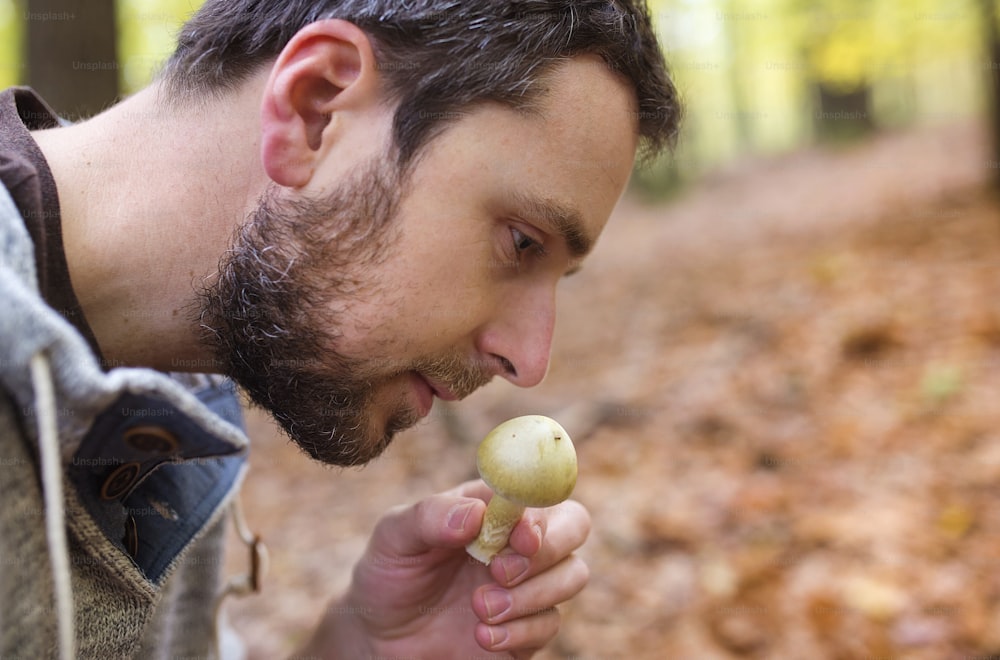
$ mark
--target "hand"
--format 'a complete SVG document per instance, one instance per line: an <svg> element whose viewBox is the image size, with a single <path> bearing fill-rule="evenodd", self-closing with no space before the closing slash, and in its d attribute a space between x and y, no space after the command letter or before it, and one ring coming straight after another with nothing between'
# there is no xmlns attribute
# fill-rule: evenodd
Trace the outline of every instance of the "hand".
<svg viewBox="0 0 1000 660"><path fill-rule="evenodd" d="M365 553L354 569L352 582L346 594L332 603L308 649L301 653L330 657L403 656L425 658L457 658L482 657L484 650L498 653L497 657L528 658L556 635L561 617L554 606L575 596L586 584L589 574L586 564L572 553L581 546L590 530L590 517L583 505L571 500L547 509L528 509L512 533L508 546L486 567L466 554L464 547L477 536L491 491L479 480L408 506L394 509L378 522Z"/></svg>

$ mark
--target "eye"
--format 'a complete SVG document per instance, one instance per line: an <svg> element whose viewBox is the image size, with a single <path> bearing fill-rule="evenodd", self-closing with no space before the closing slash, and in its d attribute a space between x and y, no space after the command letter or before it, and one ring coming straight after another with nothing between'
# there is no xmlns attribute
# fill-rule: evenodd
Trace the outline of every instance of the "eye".
<svg viewBox="0 0 1000 660"><path fill-rule="evenodd" d="M546 252L542 244L537 240L514 227L510 229L515 252L519 259L526 252L531 251L535 256L540 257L544 256Z"/></svg>

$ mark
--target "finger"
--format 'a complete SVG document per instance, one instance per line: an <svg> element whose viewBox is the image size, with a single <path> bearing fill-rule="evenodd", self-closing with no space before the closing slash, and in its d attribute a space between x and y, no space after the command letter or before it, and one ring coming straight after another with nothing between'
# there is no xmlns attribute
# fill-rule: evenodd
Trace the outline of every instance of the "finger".
<svg viewBox="0 0 1000 660"><path fill-rule="evenodd" d="M533 615L539 612L553 607L577 595L586 585L589 579L589 569L584 561L578 557L571 556L533 579L508 589L498 585L483 585L474 592L472 604L473 610L483 623L494 625Z"/></svg>
<svg viewBox="0 0 1000 660"><path fill-rule="evenodd" d="M381 553L399 556L415 556L436 548L457 548L465 545L475 538L481 525L486 506L481 499L444 494L427 497L412 505L394 508L378 523L372 537L372 546Z"/></svg>
<svg viewBox="0 0 1000 660"><path fill-rule="evenodd" d="M476 642L485 650L497 652L521 652L537 650L547 644L559 632L560 616L557 610L553 608L537 612L531 616L518 619L499 625L477 624L475 631ZM530 657L529 653L523 657Z"/></svg>
<svg viewBox="0 0 1000 660"><path fill-rule="evenodd" d="M547 524L547 519L543 509L526 508L518 523L511 531L508 543L517 547L519 552L529 556L535 554L540 548ZM445 493L466 497L477 498L489 503L494 494L488 486L481 480L472 480L464 483Z"/></svg>
<svg viewBox="0 0 1000 660"><path fill-rule="evenodd" d="M501 552L490 565L490 571L496 581L503 586L514 586L549 569L582 546L591 529L590 515L582 504L571 499L559 505L536 512L542 519L529 519L526 530L511 536L511 546ZM540 544L530 538L536 523L544 519L544 531Z"/></svg>
<svg viewBox="0 0 1000 660"><path fill-rule="evenodd" d="M508 544L513 551L526 557L532 557L540 550L548 527L549 512L544 509L529 509L525 510L521 519L511 532Z"/></svg>

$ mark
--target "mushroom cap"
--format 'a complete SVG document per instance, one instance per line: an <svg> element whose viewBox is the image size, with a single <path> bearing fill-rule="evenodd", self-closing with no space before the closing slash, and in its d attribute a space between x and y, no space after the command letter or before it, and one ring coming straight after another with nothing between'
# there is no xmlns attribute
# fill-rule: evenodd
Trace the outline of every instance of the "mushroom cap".
<svg viewBox="0 0 1000 660"><path fill-rule="evenodd" d="M477 455L477 466L481 477L494 492L521 506L534 507L552 506L568 498L575 485L577 476L577 462L575 450L568 433L553 419L539 415L528 415L511 419L497 426L481 442Z"/></svg>

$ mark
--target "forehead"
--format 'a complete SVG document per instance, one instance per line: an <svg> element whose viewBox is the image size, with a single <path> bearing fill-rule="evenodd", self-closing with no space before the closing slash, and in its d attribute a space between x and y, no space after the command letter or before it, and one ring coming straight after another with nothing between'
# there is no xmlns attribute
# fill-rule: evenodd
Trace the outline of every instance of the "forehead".
<svg viewBox="0 0 1000 660"><path fill-rule="evenodd" d="M519 140L525 158L521 163L530 166L529 157L535 164L531 174L547 178L552 174L562 174L573 182L600 180L613 188L624 187L632 168L637 141L638 124L633 92L630 86L607 67L603 60L594 55L576 58L558 66L539 83L545 87L531 113L509 113L505 119L493 118L498 129L506 130L514 142ZM548 172L542 168L552 168L556 172Z"/></svg>
<svg viewBox="0 0 1000 660"><path fill-rule="evenodd" d="M630 171L634 159L638 134L638 115L633 89L621 76L610 69L601 57L588 55L575 58L556 67L543 81L545 88L536 107L547 138L546 147L566 153L565 166L572 168L599 169L610 170L622 167Z"/></svg>

